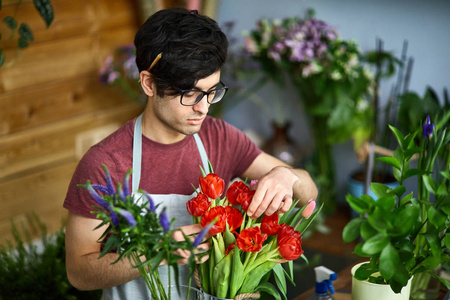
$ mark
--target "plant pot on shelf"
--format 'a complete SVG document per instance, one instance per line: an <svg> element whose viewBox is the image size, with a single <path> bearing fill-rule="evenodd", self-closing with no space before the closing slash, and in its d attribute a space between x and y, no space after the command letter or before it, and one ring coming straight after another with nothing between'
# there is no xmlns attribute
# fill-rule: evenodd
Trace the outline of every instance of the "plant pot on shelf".
<svg viewBox="0 0 450 300"><path fill-rule="evenodd" d="M351 174L347 179L347 189L350 194L355 197L360 198L364 193L365 182L364 175L364 171L358 171ZM382 183L389 187L389 188L393 189L399 186L399 184L393 176L389 174L384 174L382 175L378 175L374 176L372 182L377 182ZM373 192L373 191L369 189L368 194L375 200L379 199ZM358 214L352 210L351 213L352 218L356 217Z"/></svg>
<svg viewBox="0 0 450 300"><path fill-rule="evenodd" d="M360 265L366 263L364 262L354 266L351 271L352 277L352 293L351 300L381 300L379 299L387 300L409 300L410 293L411 287L411 279L409 280L407 285L401 290L401 293L396 294L391 288L389 284L379 284L373 283L366 281L359 280L354 277L355 272L359 267Z"/></svg>
<svg viewBox="0 0 450 300"><path fill-rule="evenodd" d="M273 135L271 139L267 143L262 146L263 151L276 157L286 163L292 166L298 165L301 159L300 149L292 139L289 134L289 130L291 126L291 122L286 120L283 124L279 124L274 121L272 123Z"/></svg>

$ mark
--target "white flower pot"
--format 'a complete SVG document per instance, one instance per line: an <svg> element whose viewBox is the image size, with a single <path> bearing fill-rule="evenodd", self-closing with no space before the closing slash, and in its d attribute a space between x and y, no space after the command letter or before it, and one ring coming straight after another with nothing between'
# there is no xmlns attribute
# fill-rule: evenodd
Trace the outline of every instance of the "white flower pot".
<svg viewBox="0 0 450 300"><path fill-rule="evenodd" d="M411 278L408 282L407 286L403 287L402 291L398 294L394 293L389 285L385 284L376 284L366 281L357 280L354 276L355 271L359 268L360 265L366 262L355 265L351 270L352 278L352 293L351 300L381 300L379 299L387 300L409 300L410 293L411 287Z"/></svg>

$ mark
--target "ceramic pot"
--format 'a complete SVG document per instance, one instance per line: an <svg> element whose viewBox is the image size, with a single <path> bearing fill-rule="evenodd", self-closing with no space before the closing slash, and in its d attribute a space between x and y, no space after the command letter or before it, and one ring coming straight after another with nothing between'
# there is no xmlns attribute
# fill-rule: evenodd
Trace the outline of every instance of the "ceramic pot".
<svg viewBox="0 0 450 300"><path fill-rule="evenodd" d="M381 300L379 299L387 300L409 300L410 293L411 287L411 280L409 280L407 286L403 287L401 293L396 294L391 289L390 285L384 284L377 284L366 281L357 280L354 276L355 272L359 267L360 265L366 263L364 262L354 266L351 271L352 277L352 293L351 300Z"/></svg>
<svg viewBox="0 0 450 300"><path fill-rule="evenodd" d="M187 300L185 299L194 300L202 300L206 299L202 291L194 287L184 286L186 285L180 285L179 294L176 285L172 285L170 286L164 286L165 292L166 290L166 295L169 295L169 290L170 292L170 300Z"/></svg>

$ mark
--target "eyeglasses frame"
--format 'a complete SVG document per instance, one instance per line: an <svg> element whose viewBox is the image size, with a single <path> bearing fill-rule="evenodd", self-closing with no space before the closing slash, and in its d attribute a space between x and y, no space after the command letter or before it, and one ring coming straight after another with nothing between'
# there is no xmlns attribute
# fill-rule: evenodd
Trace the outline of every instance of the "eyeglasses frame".
<svg viewBox="0 0 450 300"><path fill-rule="evenodd" d="M205 96L206 94L208 104L214 104L220 101L224 97L227 92L229 88L227 85L225 85L222 81L218 82L224 86L220 88L216 88L209 91L205 92L201 90L195 89L184 90L179 88L175 86L171 86L181 95L180 100L180 104L184 106L193 106L199 103ZM203 96L199 98L193 104L183 104L182 101L183 95L188 92L199 92L203 93ZM211 93L220 90L225 90L225 91L222 97L219 101L213 103L209 102L208 97Z"/></svg>

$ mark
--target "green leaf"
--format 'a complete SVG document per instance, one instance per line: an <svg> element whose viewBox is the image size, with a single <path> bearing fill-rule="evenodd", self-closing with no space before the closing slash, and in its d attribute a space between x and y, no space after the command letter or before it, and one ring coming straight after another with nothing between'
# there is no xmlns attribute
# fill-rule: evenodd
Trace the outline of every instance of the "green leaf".
<svg viewBox="0 0 450 300"><path fill-rule="evenodd" d="M446 233L444 239L444 243L447 248L450 249L450 233Z"/></svg>
<svg viewBox="0 0 450 300"><path fill-rule="evenodd" d="M34 39L32 31L29 26L25 23L21 23L18 30L19 35L25 39L25 40L29 41L33 41Z"/></svg>
<svg viewBox="0 0 450 300"><path fill-rule="evenodd" d="M358 198L350 194L348 194L346 198L347 201L352 208L356 211L360 213L365 213L369 211L371 206L371 203L363 198L364 197ZM374 203L375 202L372 198L372 202Z"/></svg>
<svg viewBox="0 0 450 300"><path fill-rule="evenodd" d="M230 280L230 297L234 298L236 295L243 282L244 278L239 275L243 274L243 265L240 258L241 252L239 248L235 246L235 249L229 254L230 256L232 252L233 254L233 258L232 262L231 271L232 274Z"/></svg>
<svg viewBox="0 0 450 300"><path fill-rule="evenodd" d="M381 183L373 182L370 185L370 189L373 191L377 198L387 197L389 195L388 191L391 190L389 187ZM380 199L376 200L378 201Z"/></svg>
<svg viewBox="0 0 450 300"><path fill-rule="evenodd" d="M283 268L281 264L276 264L273 270L275 277L275 281L281 293L281 295L283 295L285 300L287 300L286 293L287 295L287 288L286 284L285 273Z"/></svg>
<svg viewBox="0 0 450 300"><path fill-rule="evenodd" d="M440 240L437 230L436 233L430 232L423 234L425 237L431 249L432 254L434 257L439 259L443 250L440 245Z"/></svg>
<svg viewBox="0 0 450 300"><path fill-rule="evenodd" d="M400 185L394 189L393 192L398 198L402 198L401 197L406 191L406 189L404 185Z"/></svg>
<svg viewBox="0 0 450 300"><path fill-rule="evenodd" d="M432 176L423 176L423 181L427 190L431 193L436 194L437 192L437 185L435 181L430 177Z"/></svg>
<svg viewBox="0 0 450 300"><path fill-rule="evenodd" d="M410 203L412 201L413 193L412 191L411 193L407 195L400 200L400 202L399 206L403 206Z"/></svg>
<svg viewBox="0 0 450 300"><path fill-rule="evenodd" d="M20 49L24 49L28 47L29 46L29 42L24 38L23 37L19 37L18 42L18 46Z"/></svg>
<svg viewBox="0 0 450 300"><path fill-rule="evenodd" d="M281 297L278 291L273 284L269 282L265 282L265 283L259 285L256 290L259 291L264 292L273 296L275 300L281 300Z"/></svg>
<svg viewBox="0 0 450 300"><path fill-rule="evenodd" d="M238 293L246 293L255 291L260 282L261 278L268 272L269 272L274 268L277 263L273 262L267 261L248 273L248 274L245 278L241 288Z"/></svg>
<svg viewBox="0 0 450 300"><path fill-rule="evenodd" d="M377 230L373 228L367 220L364 220L363 224L362 222L360 233L361 231L361 237L365 240L367 240L376 235L378 232Z"/></svg>
<svg viewBox="0 0 450 300"><path fill-rule="evenodd" d="M370 255L373 255L381 252L386 246L389 242L390 241L389 237L382 233L379 233L368 240L364 243L361 250Z"/></svg>
<svg viewBox="0 0 450 300"><path fill-rule="evenodd" d="M398 159L393 157L381 157L376 159L379 160L377 161L383 162L390 165L395 168L399 170L401 169L401 165Z"/></svg>
<svg viewBox="0 0 450 300"><path fill-rule="evenodd" d="M385 197L379 198L376 202L376 206L382 209L387 212L391 211L396 205L396 200L395 196L390 196L392 197Z"/></svg>
<svg viewBox="0 0 450 300"><path fill-rule="evenodd" d="M404 137L402 133L396 128L390 125L388 125L392 132L393 132L395 137L397 141L399 146L403 149L403 143L405 138Z"/></svg>
<svg viewBox="0 0 450 300"><path fill-rule="evenodd" d="M51 3L50 0L33 0L34 5L36 9L44 21L47 27L48 28L51 24L53 22L54 16L53 8Z"/></svg>
<svg viewBox="0 0 450 300"><path fill-rule="evenodd" d="M216 296L222 298L226 298L229 286L229 278L230 276L232 255L228 255L220 261L214 268L213 277L214 284L215 284L217 289Z"/></svg>
<svg viewBox="0 0 450 300"><path fill-rule="evenodd" d="M430 222L438 228L440 228L445 225L445 223L447 219L447 215L443 213L439 210L434 207L435 206L430 206L428 209L428 217Z"/></svg>
<svg viewBox="0 0 450 300"><path fill-rule="evenodd" d="M13 17L9 16L6 16L3 20L3 21L6 25L9 28L13 30L13 29L17 28L18 24L17 20Z"/></svg>
<svg viewBox="0 0 450 300"><path fill-rule="evenodd" d="M342 235L343 235L343 241L346 242L350 242L354 240L360 236L360 232L361 224L365 221L361 218L356 218L354 219L353 219L344 227Z"/></svg>
<svg viewBox="0 0 450 300"><path fill-rule="evenodd" d="M417 206L405 206L400 209L398 214L395 218L393 223L394 225L394 231L393 233L397 235L402 235L407 234L411 232L419 217L420 213L420 208Z"/></svg>
<svg viewBox="0 0 450 300"><path fill-rule="evenodd" d="M401 264L399 255L396 249L389 243L388 243L381 252L379 265L381 274L386 280L390 280L393 276L397 269L400 265Z"/></svg>

